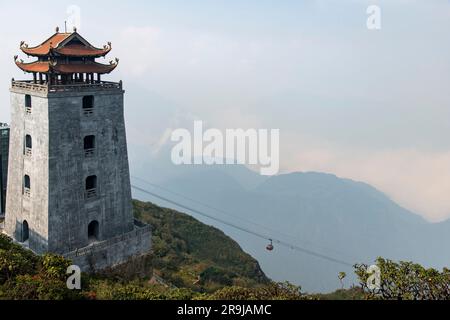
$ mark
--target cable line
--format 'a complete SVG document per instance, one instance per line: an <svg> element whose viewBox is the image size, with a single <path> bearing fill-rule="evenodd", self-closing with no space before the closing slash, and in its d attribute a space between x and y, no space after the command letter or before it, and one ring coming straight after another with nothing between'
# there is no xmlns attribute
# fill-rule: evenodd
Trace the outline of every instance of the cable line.
<svg viewBox="0 0 450 320"><path fill-rule="evenodd" d="M219 218L213 216L198 210L194 209L172 200L134 185L131 185L132 188L136 190L152 196L168 203L170 203L179 207L223 224L243 232L265 240L270 241L270 243L276 243L285 247L319 258L349 267L353 267L353 264L344 261L339 259L310 250L302 247L285 242L281 240L275 239L271 237L245 228Z"/></svg>
<svg viewBox="0 0 450 320"><path fill-rule="evenodd" d="M303 242L305 245L314 246L317 248L330 251L340 255L346 255L346 254L337 250L325 247L326 246L319 245L307 240L300 239L297 237L265 226L261 224L255 222L230 213L223 210L197 200L186 196L177 192L175 192L159 185L150 182L142 178L131 175L131 178L142 182L148 185L166 192L189 201L200 205L206 208L211 209L218 212L223 214L240 220L247 223L266 230L267 231L278 234L284 237L290 238L296 241Z"/></svg>
<svg viewBox="0 0 450 320"><path fill-rule="evenodd" d="M256 223L253 221L232 214L221 209L217 208L205 203L199 201L168 189L159 185L152 183L141 178L135 176L131 176L132 179L138 180L148 185L159 189L171 194L200 205L209 209L211 209L221 213L235 218L258 227L265 229L268 231L275 232L281 235L299 240L295 237L291 235L286 234L277 230L272 229L260 224Z"/></svg>

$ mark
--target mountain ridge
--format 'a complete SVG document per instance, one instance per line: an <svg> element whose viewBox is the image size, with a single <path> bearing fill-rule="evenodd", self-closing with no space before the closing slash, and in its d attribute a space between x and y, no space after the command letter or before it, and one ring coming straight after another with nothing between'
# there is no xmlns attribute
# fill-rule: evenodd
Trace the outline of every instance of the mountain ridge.
<svg viewBox="0 0 450 320"><path fill-rule="evenodd" d="M205 210L209 213L228 221L238 222L242 226L280 240L307 248L314 251L353 263L371 263L380 256L397 260L413 261L438 268L444 266L450 257L441 253L442 243L449 241L448 231L450 226L448 222L438 223L430 223L420 216L398 205L383 193L367 183L316 172L297 172L261 179L257 173L247 170L245 179L252 180L253 186L245 189L239 181L241 175L235 172L233 177L228 171L233 171L233 167L212 166L201 170L189 167L174 167L171 179L160 180L163 187L191 199L198 200L194 203L167 193L163 195L199 210ZM352 271L338 265L333 265L328 262L275 245L275 250L270 253L265 250L266 243L260 240L229 227L199 216L193 212L189 213L205 223L215 226L237 241L248 252L260 262L261 266L269 277L277 281L287 280L301 285L307 290L313 292L328 292L340 287L337 275L340 271ZM141 171L140 175L151 181L151 175ZM171 205L148 198L160 205L177 208ZM269 227L277 232L267 232ZM209 207L202 206L198 202L209 205ZM256 224L267 227L261 229ZM220 211L211 209L217 207ZM355 278L347 280L354 282ZM247 222L254 221L254 225ZM138 196L145 199L144 195Z"/></svg>

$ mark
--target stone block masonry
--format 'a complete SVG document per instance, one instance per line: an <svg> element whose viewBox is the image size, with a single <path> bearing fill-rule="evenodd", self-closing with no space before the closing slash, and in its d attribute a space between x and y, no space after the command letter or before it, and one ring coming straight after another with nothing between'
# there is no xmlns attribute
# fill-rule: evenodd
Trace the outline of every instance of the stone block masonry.
<svg viewBox="0 0 450 320"><path fill-rule="evenodd" d="M92 244L87 247L81 248L63 255L64 257L72 261L72 263L80 267L83 272L94 272L118 266L133 258L144 254L148 252L148 249L151 245L151 227L135 221L135 227L133 231L121 235L104 241Z"/></svg>
<svg viewBox="0 0 450 320"><path fill-rule="evenodd" d="M134 221L132 210L130 181L125 127L123 111L124 105L122 84L110 85L95 84L58 90L43 90L41 85L16 85L12 84L11 95L12 118L10 136L10 156L9 161L5 232L17 241L22 243L38 254L49 252L60 254L70 258L84 270L99 270L123 263L131 257L148 253L151 247L151 228ZM31 97L31 107L27 109L27 102Z"/></svg>

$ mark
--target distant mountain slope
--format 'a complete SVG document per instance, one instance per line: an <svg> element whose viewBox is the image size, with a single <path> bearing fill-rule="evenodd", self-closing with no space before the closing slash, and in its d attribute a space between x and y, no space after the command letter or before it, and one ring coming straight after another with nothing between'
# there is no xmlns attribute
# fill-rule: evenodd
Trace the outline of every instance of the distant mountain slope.
<svg viewBox="0 0 450 320"><path fill-rule="evenodd" d="M152 225L153 229L153 247L155 272L174 285L180 287L186 287L195 290L203 290L212 291L226 286L235 285L250 287L269 282L269 280L262 271L257 261L243 251L237 243L218 229L208 226L185 214L168 209L161 208L151 203L145 203L138 201L133 201L134 210L136 217Z"/></svg>
<svg viewBox="0 0 450 320"><path fill-rule="evenodd" d="M161 190L156 190L162 195L266 235L352 264L362 262L371 263L379 256L396 260L411 260L429 266L441 268L450 262L450 254L443 245L450 241L450 222L435 224L429 223L417 215L397 205L381 192L364 183L339 178L333 175L320 173L295 173L277 176L258 181L257 173L246 172L244 180L250 182L249 174L255 175L253 187L245 187L239 182L240 174L237 169L233 174L219 167L209 167L207 171L185 166L179 172L160 184L166 188L219 209L218 211ZM197 217L203 222L216 226L237 241L248 252L259 261L266 274L276 281L288 280L302 286L305 290L315 292L328 292L341 287L337 275L339 271L346 271L350 276L353 272L351 268L312 256L275 244L275 250L270 253L265 250L266 243L259 239L203 217ZM139 193L136 197L153 201L164 206L175 207ZM350 277L346 280L349 284L357 279ZM242 167L235 167L242 171Z"/></svg>

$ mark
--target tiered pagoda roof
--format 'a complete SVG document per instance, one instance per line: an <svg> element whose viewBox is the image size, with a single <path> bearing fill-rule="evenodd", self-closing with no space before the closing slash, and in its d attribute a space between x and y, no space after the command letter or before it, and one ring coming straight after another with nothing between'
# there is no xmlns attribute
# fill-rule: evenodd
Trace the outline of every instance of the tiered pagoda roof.
<svg viewBox="0 0 450 320"><path fill-rule="evenodd" d="M76 76L85 74L93 79L93 74L97 74L99 79L101 74L107 74L113 71L116 67L119 60L115 59L108 64L102 64L95 61L96 58L105 57L111 50L111 43L109 43L102 48L95 47L82 37L75 29L73 33L59 33L58 27L56 33L39 45L35 47L29 47L23 40L20 45L22 52L29 56L37 58L35 62L27 63L15 56L15 62L18 67L25 72L34 74L36 79L36 74L44 75L49 78L61 76L68 81L75 80Z"/></svg>
<svg viewBox="0 0 450 320"><path fill-rule="evenodd" d="M74 74L78 73L87 74L107 74L111 72L116 68L117 64L111 61L110 65L107 65L95 62L87 62L82 64L60 63L49 61L37 61L30 63L24 63L22 59L21 61L16 60L16 65L25 72L32 73L55 74L61 75L66 74Z"/></svg>
<svg viewBox="0 0 450 320"><path fill-rule="evenodd" d="M52 54L56 55L71 56L80 56L101 57L107 55L111 50L111 44L109 43L100 49L95 47L90 44L76 32L72 33L56 33L40 45L36 47L31 48L23 42L21 44L21 50L29 56L39 57L48 56Z"/></svg>

